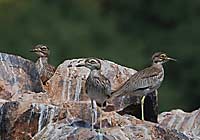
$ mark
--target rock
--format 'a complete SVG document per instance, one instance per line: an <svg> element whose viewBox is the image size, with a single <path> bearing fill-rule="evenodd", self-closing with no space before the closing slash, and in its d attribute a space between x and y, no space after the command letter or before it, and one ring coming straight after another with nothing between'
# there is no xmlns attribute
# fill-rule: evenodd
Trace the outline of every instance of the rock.
<svg viewBox="0 0 200 140"><path fill-rule="evenodd" d="M172 112L165 112L159 115L159 124L164 127L171 128L169 129L174 129L180 132L181 132L190 138L195 139L200 139L200 109L192 112L191 113L187 113L179 109L175 110L170 111Z"/></svg>
<svg viewBox="0 0 200 140"><path fill-rule="evenodd" d="M13 124L12 123L14 120L16 116L16 112L15 111L18 107L19 103L18 105L18 102L7 102L1 106L0 111L0 139L6 140L9 138L7 138L9 133L11 132L11 128Z"/></svg>
<svg viewBox="0 0 200 140"><path fill-rule="evenodd" d="M40 92L42 91L42 87L37 70L36 71L35 65L34 63L19 56L12 55L4 53L0 53L0 98L8 100L9 99L14 95L19 93L23 93L25 91Z"/></svg>
<svg viewBox="0 0 200 140"><path fill-rule="evenodd" d="M74 59L72 60L66 60L63 64L59 65L54 75L48 82L48 87L46 88L50 96L53 100L55 102L60 103L68 101L84 101L89 100L89 99L85 92L85 81L88 77L90 70L84 67L73 67L77 64L80 63L86 59ZM123 67L112 62L104 60L105 61L101 60L102 66L102 73L111 81L112 89L113 91L120 87L130 76L136 72L135 70L128 68ZM119 108L123 108L121 107L116 107Z"/></svg>
<svg viewBox="0 0 200 140"><path fill-rule="evenodd" d="M24 94L20 94L21 98L15 98L19 100L17 101L10 101L6 102L1 106L0 111L0 139L4 140L21 139L27 138L31 136L29 135L34 135L38 130L40 125L37 125L40 121L39 115L42 109L43 110L48 110L48 108L44 108L44 104L42 103L47 103L47 97L45 93L22 93ZM48 114L45 114L44 118L48 117ZM41 103L41 105L37 105L37 103ZM45 125L46 124L42 125L45 126Z"/></svg>
<svg viewBox="0 0 200 140"><path fill-rule="evenodd" d="M9 102L8 100L0 99L0 108L4 103Z"/></svg>
<svg viewBox="0 0 200 140"><path fill-rule="evenodd" d="M56 105L60 105L58 104L68 101L88 101L89 99L85 92L85 82L88 76L90 71L87 68L83 67L75 67L78 63L82 63L85 59L83 58L81 59L66 60L63 64L59 65L54 75L47 83L46 90L48 91L49 95L52 98L52 102ZM105 75L111 82L111 87L113 91L117 90L120 87L130 78L130 76L137 72L135 70L121 66L110 61L105 60L101 60L102 68L101 68L103 75ZM104 110L107 111L111 111L115 110L120 112L122 114L131 114L138 117L139 118L141 118L141 110L140 103L141 97L137 97L128 95L122 97L118 97L112 100L109 104L113 104ZM157 96L154 92L150 94L149 94L145 100L145 115L145 119L153 122L157 122L158 110L157 100ZM147 99L148 101L147 103L146 101Z"/></svg>
<svg viewBox="0 0 200 140"><path fill-rule="evenodd" d="M119 114L115 113L109 113L106 118L113 124L118 124L115 127L103 128L104 134L98 134L97 132L93 131L92 132L89 128L69 126L67 122L62 122L54 123L47 125L46 128L41 131L36 135L35 135L33 139L36 140L45 139L52 140L56 139L71 140L97 140L101 138L101 137L105 140L158 140L166 140L170 139L177 140L189 140L189 138L183 134L174 130L171 130L167 128L163 128L154 123L144 122L135 118L136 117L128 116L120 116Z"/></svg>
<svg viewBox="0 0 200 140"><path fill-rule="evenodd" d="M47 124L51 124L53 122L65 119L69 120L68 121L68 125L72 125L72 122L75 122L77 120L82 120L87 121L90 126L91 119L90 114L90 102L88 101L72 102L66 102L59 106L55 106L51 104L51 100L48 97L46 93L37 93L37 94L33 92L25 92L21 94L16 94L16 95L12 97L11 101L2 100L2 104L0 108L0 139L6 140L23 139L30 139L38 132L44 128ZM77 124L78 123L74 123L74 125Z"/></svg>
<svg viewBox="0 0 200 140"><path fill-rule="evenodd" d="M44 129L39 133L33 137L33 140L39 140L43 139L54 140L85 140L89 140L91 138L96 136L98 134L95 132L93 132L89 129L88 128L76 127L69 126L68 123L58 122L60 123L54 123L50 124Z"/></svg>
<svg viewBox="0 0 200 140"><path fill-rule="evenodd" d="M0 84L2 88L0 103L0 140L21 140L25 139L28 140L32 139L37 140L46 139L51 140L55 139L72 140L95 140L102 138L105 140L135 140L133 139L162 140L172 139L178 140L199 139L199 110L191 113L179 113L179 115L185 115L185 119L180 119L177 113L170 112L171 116L167 115L160 115L159 120L159 124L140 120L133 116L135 112L140 109L140 97L132 97L128 95L116 98L110 102L112 109L107 108L103 111L103 129L104 133L100 134L95 131L91 131L91 109L90 101L85 92L84 83L90 71L86 68L77 68L72 66L84 60L84 59L67 60L59 66L52 78L47 83L44 87L46 91L43 90L39 77L33 63L20 57L5 54L1 54L0 57L1 68L3 72L0 71ZM107 60L101 60L102 64L102 73L109 78L112 84L112 90L115 90L121 86L130 76L137 71L123 67ZM157 118L156 112L157 102L157 98L156 93L151 93L145 101L150 108L146 108L146 111L153 111L153 113L146 117L146 119ZM99 108L95 105L95 129L99 128ZM188 124L188 120L195 123L187 127L180 127L180 124ZM18 73L16 75L12 74L8 80L4 75L9 73L8 72ZM176 122L171 120L180 121L175 128ZM11 79L15 79L16 77L15 84ZM11 64L15 69L10 68ZM125 115L128 113L132 115ZM13 87L10 85L16 85ZM72 67L67 67L71 65ZM134 107L139 106L139 108Z"/></svg>
<svg viewBox="0 0 200 140"><path fill-rule="evenodd" d="M92 132L90 126L89 118L84 116L90 116L88 107L87 109L88 113L84 112L87 110L79 111L83 108L81 105L86 104L87 106L87 102L80 102L80 105L72 103L64 104L63 106L59 107L37 103L30 104L30 108L25 110L20 108L24 107L19 102L6 102L1 109L1 112L3 112L3 115L1 119L2 120L0 125L1 127L0 131L8 135L1 135L1 139L9 140L18 139L33 139L38 140L43 139L54 140L52 139L80 140L84 139L87 140L96 139L101 136L96 132ZM154 139L159 140L165 140L169 139L178 140L188 140L194 138L190 135L186 135L178 130L169 128L165 126L144 121L142 121L130 115L126 115L122 116L115 112L103 112L103 130L105 134L103 135L104 139L111 140L115 139L120 140L128 139L135 140L145 139L152 140ZM23 113L19 113L21 109L24 110Z"/></svg>

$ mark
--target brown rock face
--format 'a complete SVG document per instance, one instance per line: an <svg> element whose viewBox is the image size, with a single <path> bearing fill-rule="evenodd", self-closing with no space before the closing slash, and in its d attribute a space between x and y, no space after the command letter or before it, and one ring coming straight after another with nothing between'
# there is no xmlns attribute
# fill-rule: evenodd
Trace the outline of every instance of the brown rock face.
<svg viewBox="0 0 200 140"><path fill-rule="evenodd" d="M83 101L88 100L88 98L85 92L85 81L88 77L90 70L84 67L79 68L75 67L72 67L79 63L80 63L86 59L75 59L73 60L67 60L62 64L58 67L54 75L48 82L48 87L47 89L49 94L52 98L54 102L59 103L65 102L68 101ZM135 70L117 65L112 62L104 60L105 61L101 61L102 65L102 72L111 82L113 91L120 87L130 76L136 72Z"/></svg>
<svg viewBox="0 0 200 140"><path fill-rule="evenodd" d="M189 137L189 138L200 139L200 109L192 112L191 113L187 113L183 111L178 109L179 110L174 110L170 112L165 112L159 115L159 122L161 126L167 127L181 132Z"/></svg>
<svg viewBox="0 0 200 140"><path fill-rule="evenodd" d="M46 109L44 103L48 103L47 99L47 95L44 93L24 93L20 95L19 94L19 98L14 97L13 101L6 102L1 106L0 111L0 137L2 140L23 139L27 137L29 137L33 135L37 132L39 124L39 117L41 112L45 107L45 111L49 109L46 106ZM48 114L46 114L46 117L48 117Z"/></svg>
<svg viewBox="0 0 200 140"><path fill-rule="evenodd" d="M108 140L166 140L170 139L177 140L200 139L199 126L200 126L199 117L199 110L189 113L185 113L181 111L174 111L165 114L161 114L159 118L159 124L143 121L136 119L133 115L140 110L140 97L133 97L129 95L123 97L119 97L110 102L111 107L107 107L103 113L103 135L91 130L91 108L90 101L85 92L84 83L90 71L86 68L77 68L72 66L85 60L81 59L67 60L57 68L56 72L52 78L47 83L44 88L45 88L46 92L42 90L42 86L37 72L33 63L20 57L6 54L0 54L0 70L0 86L0 140L58 140L97 140L99 139ZM112 62L105 60L101 60L102 64L102 74L109 78L112 84L112 89L115 90L118 88L136 71L131 69L120 66ZM151 114L148 112L156 112L157 103L155 93L148 95L146 102L146 119L152 120L158 117L156 113ZM95 128L99 129L99 115L100 109L95 105ZM189 121L194 123L189 125ZM127 113L131 115L124 115ZM182 118L179 116L185 116Z"/></svg>
<svg viewBox="0 0 200 140"><path fill-rule="evenodd" d="M107 120L110 120L109 124L118 124L114 127L115 126L110 126L109 128L105 128L102 130L106 133L100 134L86 127L82 127L79 125L70 125L66 122L60 122L49 124L46 128L41 131L32 139L37 140L38 140L47 138L51 140L55 139L72 140L97 140L101 139L106 140L172 140L188 140L190 139L183 134L175 130L171 130L167 128L163 128L159 126L156 124L145 122L145 123L131 116L120 116L119 114L113 113L108 113L110 114L106 116Z"/></svg>
<svg viewBox="0 0 200 140"><path fill-rule="evenodd" d="M14 95L19 93L23 93L25 91L41 92L42 91L42 87L37 70L36 69L34 63L21 57L13 55L6 54L4 53L0 53L0 98L3 99L9 99Z"/></svg>
<svg viewBox="0 0 200 140"><path fill-rule="evenodd" d="M53 104L59 104L68 101L88 101L89 99L85 92L85 82L89 74L90 70L84 67L79 68L74 66L81 62L85 60L83 57L83 59L79 59L67 60L62 64L58 67L54 75L47 83L46 91L47 90L49 94L49 95L52 99ZM113 92L115 90L116 90L124 84L129 78L132 75L137 72L135 70L118 65L110 61L105 60L101 60L102 67L101 69L103 74L110 80ZM119 111L120 114L131 114L138 117L139 118L141 118L141 110L140 103L141 97L138 97L127 95L128 96L118 97L112 100L111 105L112 103L112 106L108 106L105 110L105 111L109 111L114 110ZM153 122L157 122L158 108L157 101L157 97L155 93L153 92L147 96L145 100L149 102L145 102L145 119Z"/></svg>

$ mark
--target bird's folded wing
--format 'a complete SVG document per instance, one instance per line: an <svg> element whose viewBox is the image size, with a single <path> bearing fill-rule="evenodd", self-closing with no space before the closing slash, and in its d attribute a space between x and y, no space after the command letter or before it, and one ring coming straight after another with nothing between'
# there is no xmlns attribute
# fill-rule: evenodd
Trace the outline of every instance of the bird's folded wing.
<svg viewBox="0 0 200 140"><path fill-rule="evenodd" d="M152 86L154 79L155 81L157 77L161 71L161 70L157 68L152 66L153 67L149 67L134 74L117 90L113 92L112 93L111 98L112 98L125 95L128 93L134 93L135 91L148 88Z"/></svg>
<svg viewBox="0 0 200 140"><path fill-rule="evenodd" d="M108 96L111 96L111 84L109 80L105 77L102 75L97 76L93 77L94 87L98 88L98 90L102 92Z"/></svg>

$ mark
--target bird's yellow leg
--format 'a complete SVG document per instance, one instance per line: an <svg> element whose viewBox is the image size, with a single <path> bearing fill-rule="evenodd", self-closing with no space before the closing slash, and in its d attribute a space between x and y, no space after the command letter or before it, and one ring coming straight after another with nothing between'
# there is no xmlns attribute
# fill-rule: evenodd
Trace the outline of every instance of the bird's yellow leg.
<svg viewBox="0 0 200 140"><path fill-rule="evenodd" d="M144 120L144 104L145 96L142 96L141 103L141 112L142 116L141 119Z"/></svg>

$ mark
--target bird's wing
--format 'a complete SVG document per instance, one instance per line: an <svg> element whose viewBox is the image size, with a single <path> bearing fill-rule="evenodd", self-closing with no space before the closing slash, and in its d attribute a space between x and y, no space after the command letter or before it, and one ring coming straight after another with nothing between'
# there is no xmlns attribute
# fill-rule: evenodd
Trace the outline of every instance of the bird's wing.
<svg viewBox="0 0 200 140"><path fill-rule="evenodd" d="M158 76L161 71L161 70L155 67L151 66L152 67L149 67L140 71L139 71L131 76L119 89L113 92L112 91L112 95L113 97L122 96L128 93L133 93L138 90L141 90L151 87L152 85L153 80L156 80L156 76Z"/></svg>
<svg viewBox="0 0 200 140"><path fill-rule="evenodd" d="M94 76L94 75L90 77L90 75L88 78L86 82L86 89L91 89L91 88L97 92L95 93L99 93L104 94L109 97L111 96L111 84L109 80L104 76L99 73L100 74L98 74Z"/></svg>
<svg viewBox="0 0 200 140"><path fill-rule="evenodd" d="M52 66L52 65L49 65L45 66L45 67L42 74L40 75L42 75L41 78L44 84L47 80L48 80L54 75L55 71L55 67Z"/></svg>
<svg viewBox="0 0 200 140"><path fill-rule="evenodd" d="M134 83L135 87L134 85L133 88L135 91L140 90L141 90L152 87L156 82L157 84L156 80L157 80L161 77L159 77L162 72L161 72L162 70L155 67L149 67L145 69L138 72L136 76L133 75L130 80L130 82Z"/></svg>
<svg viewBox="0 0 200 140"><path fill-rule="evenodd" d="M96 81L102 90L103 92L104 90L104 92L107 96L111 96L111 84L109 80L103 75L100 74L97 78L95 75L94 79L95 77Z"/></svg>
<svg viewBox="0 0 200 140"><path fill-rule="evenodd" d="M48 66L48 70L54 72L55 72L56 68L53 66L49 64Z"/></svg>

